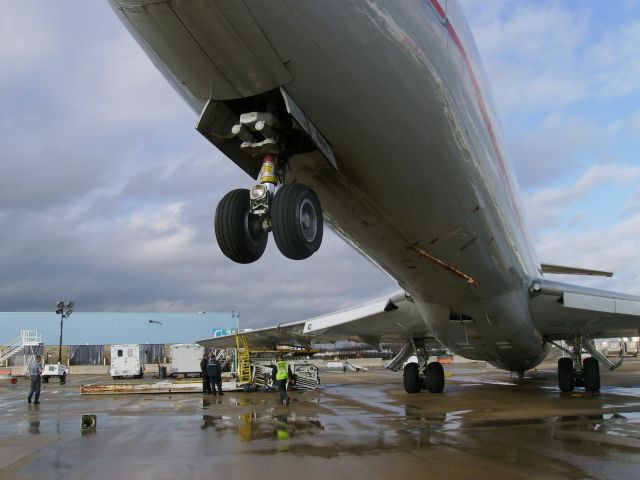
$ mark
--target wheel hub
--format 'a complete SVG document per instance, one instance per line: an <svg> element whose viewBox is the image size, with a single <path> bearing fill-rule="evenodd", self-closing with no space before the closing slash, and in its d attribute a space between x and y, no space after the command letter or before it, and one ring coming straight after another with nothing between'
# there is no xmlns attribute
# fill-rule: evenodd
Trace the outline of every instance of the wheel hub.
<svg viewBox="0 0 640 480"><path fill-rule="evenodd" d="M317 213L312 203L306 198L300 205L300 226L304 238L307 242L311 242L315 239L317 231Z"/></svg>

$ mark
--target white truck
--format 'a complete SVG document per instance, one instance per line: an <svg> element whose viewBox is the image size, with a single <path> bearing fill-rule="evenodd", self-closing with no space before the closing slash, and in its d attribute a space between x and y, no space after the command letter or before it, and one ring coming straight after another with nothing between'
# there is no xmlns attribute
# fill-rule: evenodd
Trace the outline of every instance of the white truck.
<svg viewBox="0 0 640 480"><path fill-rule="evenodd" d="M200 361L202 360L205 350L203 346L195 344L175 344L170 346L170 356L171 360L170 367L170 375L173 377L183 378L191 376L199 376L201 372L200 369Z"/></svg>
<svg viewBox="0 0 640 480"><path fill-rule="evenodd" d="M128 377L139 378L143 378L144 372L144 361L145 357L144 346L139 344L121 344L111 346L111 353L110 376L113 378L124 378Z"/></svg>

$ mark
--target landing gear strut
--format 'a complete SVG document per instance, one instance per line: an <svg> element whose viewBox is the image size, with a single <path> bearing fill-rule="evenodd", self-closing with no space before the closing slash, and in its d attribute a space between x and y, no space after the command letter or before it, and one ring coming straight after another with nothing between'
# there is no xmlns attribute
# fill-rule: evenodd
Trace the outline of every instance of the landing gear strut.
<svg viewBox="0 0 640 480"><path fill-rule="evenodd" d="M599 365L602 364L613 370L622 364L622 360L616 362L612 362L601 354L588 339L576 335L570 349L564 348L562 345L552 342L555 346L559 348L569 355L569 357L564 357L558 360L558 383L559 387L562 392L572 392L576 386L584 386L586 392L594 393L599 391L601 386ZM582 359L582 351L583 349L592 356Z"/></svg>
<svg viewBox="0 0 640 480"><path fill-rule="evenodd" d="M407 393L419 393L424 386L430 393L440 393L444 390L445 380L444 370L441 363L437 361L428 362L429 357L437 355L436 351L426 349L424 345L420 345L419 341L415 340L413 342L418 362L410 362L404 367L403 378L404 388Z"/></svg>
<svg viewBox="0 0 640 480"><path fill-rule="evenodd" d="M254 112L241 115L239 123L232 128L232 134L242 140L241 149L250 154L262 157L262 165L258 178L258 183L249 190L240 189L234 190L223 197L216 210L215 221L216 238L223 253L234 262L245 264L258 260L265 250L269 232L273 233L277 247L285 257L295 260L306 259L319 249L323 234L323 218L321 206L317 196L309 187L299 183L285 183L286 160L280 156L280 151L287 151L276 136L281 124L276 117L268 113Z"/></svg>

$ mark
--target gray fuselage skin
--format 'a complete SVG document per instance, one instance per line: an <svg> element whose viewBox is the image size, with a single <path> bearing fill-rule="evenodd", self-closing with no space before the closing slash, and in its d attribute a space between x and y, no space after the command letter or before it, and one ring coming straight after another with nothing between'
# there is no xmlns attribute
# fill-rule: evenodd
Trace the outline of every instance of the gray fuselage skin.
<svg viewBox="0 0 640 480"><path fill-rule="evenodd" d="M452 351L514 372L536 367L549 350L531 316L528 291L533 279L542 275L526 228L518 188L502 145L486 78L471 34L460 7L454 1L421 0L384 1L380 0L273 1L251 0L236 2L210 0L157 2L110 0L119 16L157 66L197 113L211 100L230 101L284 88L329 142L337 160L337 171L317 156L294 157L290 163L298 180L312 187L321 200L326 219L337 232L389 274L414 298L429 332ZM453 271L453 267L472 279L475 285ZM433 256L430 260L417 251Z"/></svg>

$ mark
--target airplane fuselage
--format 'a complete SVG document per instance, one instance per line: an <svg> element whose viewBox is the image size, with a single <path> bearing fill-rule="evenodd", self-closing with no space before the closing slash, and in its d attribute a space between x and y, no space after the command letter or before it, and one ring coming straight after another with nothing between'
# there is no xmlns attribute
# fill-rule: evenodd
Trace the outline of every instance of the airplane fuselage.
<svg viewBox="0 0 640 480"><path fill-rule="evenodd" d="M548 351L529 311L528 292L532 280L541 274L526 227L518 189L501 143L499 129L481 62L462 12L456 3L433 0L384 1L380 0L328 1L319 2L247 0L238 3L211 0L154 2L111 0L117 12L161 71L198 113L210 99L237 102L282 88L291 96L331 145L337 164L336 170L318 155L294 155L289 165L297 178L313 188L320 198L327 221L341 235L394 278L414 298L430 331L450 350L469 358L486 360L504 369L521 371L536 366Z"/></svg>

